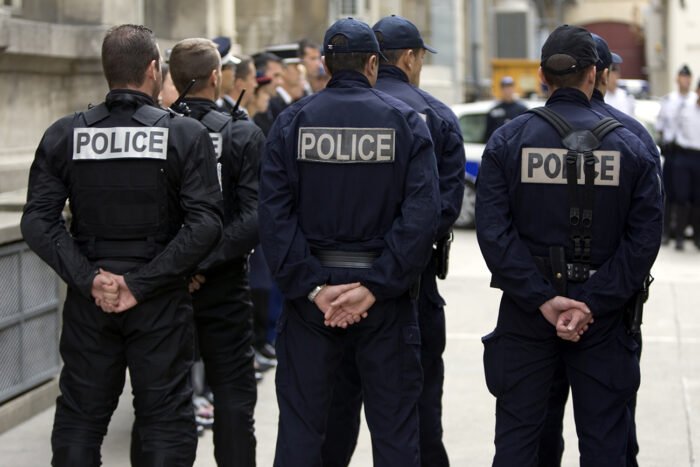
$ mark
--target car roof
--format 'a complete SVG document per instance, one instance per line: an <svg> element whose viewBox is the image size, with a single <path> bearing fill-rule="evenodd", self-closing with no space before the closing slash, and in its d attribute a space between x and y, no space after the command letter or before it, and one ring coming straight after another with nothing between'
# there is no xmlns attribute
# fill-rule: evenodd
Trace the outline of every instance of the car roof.
<svg viewBox="0 0 700 467"><path fill-rule="evenodd" d="M497 100L492 99L490 100L478 101L469 103L457 104L451 106L451 108L458 117L463 115L472 114L484 114L489 112L493 107L500 102ZM545 100L522 99L517 101L524 104L529 109L545 105Z"/></svg>

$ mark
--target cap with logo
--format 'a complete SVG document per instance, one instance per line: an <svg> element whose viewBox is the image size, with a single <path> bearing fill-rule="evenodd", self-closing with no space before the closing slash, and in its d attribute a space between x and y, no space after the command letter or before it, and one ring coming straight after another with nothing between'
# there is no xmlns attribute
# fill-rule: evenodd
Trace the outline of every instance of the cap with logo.
<svg viewBox="0 0 700 467"><path fill-rule="evenodd" d="M374 53L380 54L380 48L373 31L366 23L350 17L335 22L325 33L323 46L324 50L324 54L341 53L351 53L355 52ZM346 40L346 44L340 45L332 44L331 39L338 35L343 36Z"/></svg>
<svg viewBox="0 0 700 467"><path fill-rule="evenodd" d="M620 64L624 62L618 54L611 52L607 43L602 37L594 33L590 33L596 45L596 49L598 56L598 60L596 63L596 67L597 71L601 71L606 68L609 68L613 64Z"/></svg>
<svg viewBox="0 0 700 467"><path fill-rule="evenodd" d="M566 25L561 25L550 34L542 48L541 55L541 66L545 71L555 75L563 75L577 72L595 64L598 60L595 41L589 32L581 27Z"/></svg>
<svg viewBox="0 0 700 467"><path fill-rule="evenodd" d="M426 44L421 36L417 27L410 21L400 16L392 15L380 19L373 27L374 32L380 37L380 46L382 50L409 49L415 49L422 48L432 53L438 53L435 49Z"/></svg>
<svg viewBox="0 0 700 467"><path fill-rule="evenodd" d="M222 67L237 65L242 61L230 53L231 45L231 40L227 37L222 36L218 36L211 40L216 44L221 57Z"/></svg>

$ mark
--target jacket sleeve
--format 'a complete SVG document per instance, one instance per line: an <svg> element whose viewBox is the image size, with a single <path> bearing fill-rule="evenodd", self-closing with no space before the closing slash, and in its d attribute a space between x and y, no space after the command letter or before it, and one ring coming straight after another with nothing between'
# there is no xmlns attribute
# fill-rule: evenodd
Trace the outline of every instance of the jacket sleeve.
<svg viewBox="0 0 700 467"><path fill-rule="evenodd" d="M521 240L514 226L512 214L510 210L509 186L504 165L499 155L508 150L502 143L502 136L496 133L485 149L477 181L476 210L477 237L482 254L496 284L526 312L537 312L541 305L558 294L549 281L540 273L528 248Z"/></svg>
<svg viewBox="0 0 700 467"><path fill-rule="evenodd" d="M441 206L441 212L437 238L446 236L459 216L462 204L465 185L465 154L462 134L456 119L453 115L451 120L446 119L441 121L441 141L435 148L438 169Z"/></svg>
<svg viewBox="0 0 700 467"><path fill-rule="evenodd" d="M31 249L57 273L70 287L80 292L84 297L91 299L92 282L98 270L81 252L67 230L62 214L69 193L67 180L61 179L60 159L65 153L65 135L69 128L59 128L55 125L46 132L37 149L29 176L27 203L24 208L21 224L21 229L24 239Z"/></svg>
<svg viewBox="0 0 700 467"><path fill-rule="evenodd" d="M259 203L259 219L260 239L269 268L279 288L288 299L296 299L306 296L314 287L327 283L329 278L316 258L311 255L309 244L298 224L298 209L296 197L297 170L293 159L285 157L281 150L286 145L281 134L281 121L277 119L268 136L261 164Z"/></svg>
<svg viewBox="0 0 700 467"><path fill-rule="evenodd" d="M362 282L373 294L379 300L400 296L408 290L418 279L430 258L439 220L440 208L440 195L436 161L433 147L425 124L415 112L409 118L409 124L414 133L413 142L405 183L404 196L399 215L394 221L391 228L384 237L385 247Z"/></svg>
<svg viewBox="0 0 700 467"><path fill-rule="evenodd" d="M141 302L156 295L162 290L185 283L195 268L206 256L219 239L221 234L221 218L220 205L221 195L216 173L214 148L206 131L203 127L186 153L181 154L183 167L179 191L180 206L184 214L184 222L178 232L162 252L145 265L127 274L125 280L129 288L137 300Z"/></svg>
<svg viewBox="0 0 700 467"><path fill-rule="evenodd" d="M652 155L640 159L639 176L634 187L624 235L613 256L601 266L591 278L584 283L579 293L572 297L587 304L594 315L601 316L621 310L626 302L640 289L656 258L660 247L662 227L663 209L661 179Z"/></svg>
<svg viewBox="0 0 700 467"><path fill-rule="evenodd" d="M238 157L242 158L239 176L231 189L235 191L235 196L238 201L239 210L232 221L224 227L222 237L216 249L200 266L200 270L205 270L243 256L250 253L253 248L258 244L258 195L260 158L265 139L261 131L256 125L245 125L253 130L247 135L232 134L234 138L244 137L247 141Z"/></svg>

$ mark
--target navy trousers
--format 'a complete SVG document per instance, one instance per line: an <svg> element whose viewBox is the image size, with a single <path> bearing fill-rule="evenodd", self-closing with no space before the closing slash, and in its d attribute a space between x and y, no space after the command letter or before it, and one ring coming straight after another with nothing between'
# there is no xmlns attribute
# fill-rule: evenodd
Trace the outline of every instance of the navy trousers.
<svg viewBox="0 0 700 467"><path fill-rule="evenodd" d="M419 449L418 402L423 380L420 362L420 335L414 303L405 295L397 299L377 302L370 310L367 318L345 330L325 327L321 310L305 298L286 302L284 311L278 323L276 346L278 365L276 373L277 398L280 412L274 467L317 467L341 464L344 453L332 452L326 458L322 453L333 393L337 385L337 374L342 365L355 366L364 401L366 417L372 438L374 465L378 467L400 466L419 467L420 454ZM344 436L356 438L351 426Z"/></svg>

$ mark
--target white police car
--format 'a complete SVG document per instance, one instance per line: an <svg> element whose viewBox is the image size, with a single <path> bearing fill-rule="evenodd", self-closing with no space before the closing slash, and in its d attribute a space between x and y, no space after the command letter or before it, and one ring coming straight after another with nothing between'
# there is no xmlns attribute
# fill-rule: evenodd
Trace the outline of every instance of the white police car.
<svg viewBox="0 0 700 467"><path fill-rule="evenodd" d="M455 227L464 228L473 228L475 216L475 183L486 142L484 138L487 115L492 108L499 102L495 100L489 100L463 104L452 105L451 108L458 118L463 138L466 157L465 172L465 188L462 207L459 215L455 223ZM520 100L526 107L532 108L544 105L544 101L532 100Z"/></svg>

